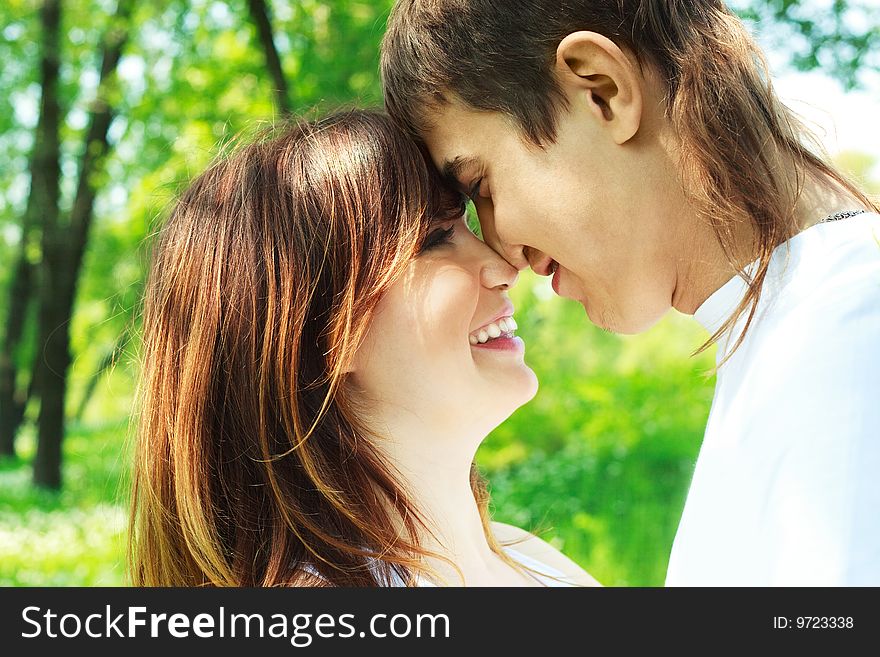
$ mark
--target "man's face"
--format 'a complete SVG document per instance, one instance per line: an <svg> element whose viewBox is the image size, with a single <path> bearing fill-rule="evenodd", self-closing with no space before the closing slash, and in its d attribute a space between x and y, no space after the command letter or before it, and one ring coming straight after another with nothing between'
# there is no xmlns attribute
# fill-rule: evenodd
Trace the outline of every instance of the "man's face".
<svg viewBox="0 0 880 657"><path fill-rule="evenodd" d="M499 113L476 111L455 100L431 114L432 130L423 135L437 168L456 179L459 187L473 198L486 242L518 269L529 266L540 275L553 275L556 293L582 303L591 321L605 329L623 333L638 333L650 327L671 307L678 279L677 268L683 252L677 215L682 209L682 196L674 165L656 132L647 124L642 134L622 145L615 143L592 114L575 103L559 117L556 141L539 148L526 142L512 120Z"/></svg>

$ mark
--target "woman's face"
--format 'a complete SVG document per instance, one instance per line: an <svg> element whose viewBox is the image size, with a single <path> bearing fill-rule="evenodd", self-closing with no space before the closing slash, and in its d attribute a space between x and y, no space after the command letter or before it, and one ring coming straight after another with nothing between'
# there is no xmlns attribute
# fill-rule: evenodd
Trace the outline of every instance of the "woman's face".
<svg viewBox="0 0 880 657"><path fill-rule="evenodd" d="M432 225L420 254L410 262L402 277L396 281L378 303L364 342L355 356L350 381L370 408L379 407L387 420L419 423L432 429L455 433L476 428L480 439L536 394L538 384L534 372L524 363L524 342L515 336L514 309L506 293L517 281L517 271L469 230L463 218Z"/></svg>

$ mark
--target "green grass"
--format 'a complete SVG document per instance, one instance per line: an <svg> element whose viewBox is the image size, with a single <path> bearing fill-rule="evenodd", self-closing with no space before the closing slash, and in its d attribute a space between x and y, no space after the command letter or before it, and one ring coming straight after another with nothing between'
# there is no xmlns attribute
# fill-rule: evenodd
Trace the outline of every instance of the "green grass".
<svg viewBox="0 0 880 657"><path fill-rule="evenodd" d="M19 439L20 458L0 460L0 586L73 586L121 585L125 583L124 546L127 507L120 490L126 470L124 464L125 422L98 427L70 427L64 446L64 487L62 492L54 493L32 488L30 458L33 452L33 434L28 430Z"/></svg>

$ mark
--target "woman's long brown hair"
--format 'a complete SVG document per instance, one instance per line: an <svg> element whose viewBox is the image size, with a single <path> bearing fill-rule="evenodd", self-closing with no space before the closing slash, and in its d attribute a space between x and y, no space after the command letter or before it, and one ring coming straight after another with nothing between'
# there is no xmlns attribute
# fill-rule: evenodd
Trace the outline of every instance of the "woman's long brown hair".
<svg viewBox="0 0 880 657"><path fill-rule="evenodd" d="M419 150L386 116L375 112L351 111L312 122L299 122L214 164L190 185L157 235L145 297L140 411L133 476L129 553L132 583L141 586L262 586L308 584L366 586L415 581L428 554L418 543L426 522L375 443L343 383L347 366L362 339L377 301L417 252L432 221L462 214L462 197L445 189ZM489 530L486 487L474 469L471 483L491 546L500 551Z"/></svg>

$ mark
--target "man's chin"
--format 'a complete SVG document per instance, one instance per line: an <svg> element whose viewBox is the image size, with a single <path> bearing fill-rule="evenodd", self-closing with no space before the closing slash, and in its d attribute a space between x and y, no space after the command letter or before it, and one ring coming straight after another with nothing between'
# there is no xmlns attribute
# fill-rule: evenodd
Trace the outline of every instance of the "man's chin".
<svg viewBox="0 0 880 657"><path fill-rule="evenodd" d="M591 310L587 303L581 302L589 321L604 331L620 335L637 335L645 332L652 328L662 319L663 315L652 317L622 318L615 315L607 311L596 312L594 308Z"/></svg>
<svg viewBox="0 0 880 657"><path fill-rule="evenodd" d="M576 297L570 297L562 294L563 297L577 302L582 306L589 321L594 325L604 331L611 333L625 335L634 335L642 333L653 327L662 316L654 317L640 317L634 318L622 317L605 307L597 307L589 302L583 295Z"/></svg>
<svg viewBox="0 0 880 657"><path fill-rule="evenodd" d="M583 301L579 301L583 307L589 321L595 326L606 332L615 333L619 333L619 332L610 318L603 314L592 313L588 305Z"/></svg>
<svg viewBox="0 0 880 657"><path fill-rule="evenodd" d="M627 330L616 317L605 309L597 309L591 306L584 300L579 300L584 309L588 319L594 325L604 331L616 334L633 334L641 331Z"/></svg>

